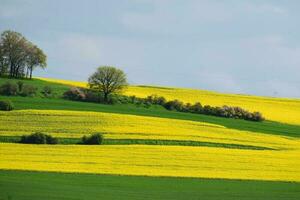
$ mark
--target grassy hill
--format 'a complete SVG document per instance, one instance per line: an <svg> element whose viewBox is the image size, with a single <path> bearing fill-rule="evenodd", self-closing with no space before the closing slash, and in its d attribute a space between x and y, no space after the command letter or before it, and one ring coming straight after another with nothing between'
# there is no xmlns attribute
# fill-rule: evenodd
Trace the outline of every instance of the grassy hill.
<svg viewBox="0 0 300 200"><path fill-rule="evenodd" d="M7 198L14 193L13 187L17 188L19 184L34 185L36 180L47 180L59 187L66 187L63 176L86 184L87 176L97 184L103 179L111 182L111 186L106 186L106 198L117 199L115 195L123 195L128 199L143 199L150 189L157 190L158 198L183 199L185 195L177 195L171 182L178 181L183 184L178 190L181 194L195 192L195 197L212 197L206 199L220 199L220 196L215 196L215 190L219 190L224 199L281 199L296 199L300 197L300 162L298 158L300 151L300 101L296 99L283 99L238 95L230 95L198 90L142 86L131 86L125 91L125 95L134 95L142 97L153 94L164 96L170 99L179 99L186 102L199 101L204 104L217 105L226 104L261 111L269 120L262 122L255 122L196 114L169 111L159 106L152 106L148 108L127 104L108 105L64 100L60 97L71 85L86 87L85 83L51 79L36 79L32 80L23 80L25 84L35 85L40 92L44 86L51 86L56 93L54 98L44 98L39 94L35 97L14 97L0 96L0 99L10 99L15 104L16 110L8 112L0 111L0 185L5 185L0 192L0 198ZM27 145L14 143L23 135L39 131L59 137L60 145ZM87 135L95 132L102 132L105 138L104 145L96 146L75 145L83 135ZM33 187L31 194L16 190L16 199L45 199L41 193L42 190L55 189L49 184L43 183L43 188ZM68 189L75 194L60 191L67 196L54 196L58 199L76 198L77 185L72 185ZM100 197L94 185L89 191ZM143 190L129 196L131 189ZM154 183L158 184L157 188L148 186ZM9 80L1 78L0 84ZM136 182L126 184L126 179ZM78 173L93 174L99 175L79 175ZM192 177L197 179L185 179L181 177ZM45 172L60 172L61 174L54 174ZM118 180L124 180L120 186ZM276 191L282 185L281 192ZM266 193L262 192L262 188L266 188ZM202 191L195 191L198 186ZM146 176L144 177L127 177L132 176ZM35 171L45 171L40 174ZM62 174L68 172L77 174ZM148 178L153 175L157 178Z"/></svg>

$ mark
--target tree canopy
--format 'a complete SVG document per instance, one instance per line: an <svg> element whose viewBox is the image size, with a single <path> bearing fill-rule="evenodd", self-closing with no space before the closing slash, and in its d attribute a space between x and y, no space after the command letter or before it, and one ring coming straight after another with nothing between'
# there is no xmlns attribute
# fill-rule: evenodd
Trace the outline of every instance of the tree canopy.
<svg viewBox="0 0 300 200"><path fill-rule="evenodd" d="M2 33L0 39L0 76L4 76L3 75L16 78L32 78L32 73L35 68L39 67L44 69L46 66L46 62L47 58L43 51L19 33L13 31L7 30Z"/></svg>
<svg viewBox="0 0 300 200"><path fill-rule="evenodd" d="M126 74L121 70L111 66L100 66L95 73L94 73L89 77L88 82L91 89L98 91L103 93L105 102L109 100L108 99L109 94L121 91L123 88L127 86L127 83Z"/></svg>

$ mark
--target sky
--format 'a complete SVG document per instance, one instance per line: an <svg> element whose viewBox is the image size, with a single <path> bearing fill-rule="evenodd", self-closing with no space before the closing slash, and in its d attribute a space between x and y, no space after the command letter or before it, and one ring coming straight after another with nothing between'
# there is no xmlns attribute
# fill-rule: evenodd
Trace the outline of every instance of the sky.
<svg viewBox="0 0 300 200"><path fill-rule="evenodd" d="M82 1L62 0L0 0L0 32L9 29L22 33L27 39L35 43L47 54L48 69L35 71L35 76L84 81L101 65L115 66L123 70L127 75L130 84L157 85L194 88L230 93L246 94L281 97L300 97L300 1L294 0L188 0L89 0Z"/></svg>

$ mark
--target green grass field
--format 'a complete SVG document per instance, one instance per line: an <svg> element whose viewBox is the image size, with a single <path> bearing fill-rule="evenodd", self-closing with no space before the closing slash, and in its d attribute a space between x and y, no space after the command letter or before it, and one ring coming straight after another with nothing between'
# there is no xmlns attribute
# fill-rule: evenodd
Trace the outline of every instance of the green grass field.
<svg viewBox="0 0 300 200"><path fill-rule="evenodd" d="M212 200L270 200L298 200L300 197L300 183L277 182L257 181L223 180L203 179L151 177L125 176L77 174L45 173L37 172L4 171L0 171L0 200L59 200L112 199L110 200L125 199L135 200L142 199L167 199Z"/></svg>

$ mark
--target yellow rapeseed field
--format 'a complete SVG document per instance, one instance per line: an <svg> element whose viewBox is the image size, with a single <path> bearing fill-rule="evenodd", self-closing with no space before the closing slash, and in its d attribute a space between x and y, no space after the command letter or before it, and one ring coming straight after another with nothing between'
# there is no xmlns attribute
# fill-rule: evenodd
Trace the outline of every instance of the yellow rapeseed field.
<svg viewBox="0 0 300 200"><path fill-rule="evenodd" d="M299 150L286 150L276 151L265 150L263 151L251 150L229 149L206 147L166 146L134 145L109 145L95 146L73 145L34 145L8 144L0 143L0 169L69 172L109 174L159 176L193 177L212 178L242 179L292 181L300 182L300 167Z"/></svg>
<svg viewBox="0 0 300 200"><path fill-rule="evenodd" d="M218 106L226 105L237 106L247 109L251 111L257 111L262 112L265 117L269 120L276 121L284 123L296 124L300 124L300 99L275 98L265 97L261 97L245 95L225 94L214 92L209 91L192 89L174 88L163 87L139 86L129 86L124 92L124 94L129 96L134 95L140 97L145 97L149 95L155 94L161 96L163 96L169 100L178 99L185 102L193 103L199 101L203 104ZM43 80L75 86L81 87L85 87L88 85L83 82L69 81L53 79L49 79L41 78Z"/></svg>
<svg viewBox="0 0 300 200"><path fill-rule="evenodd" d="M231 129L218 125L208 123L173 119L139 116L123 114L119 114L95 112L67 111L58 110L19 110L21 111L0 112L0 136L13 136L27 134L40 131L59 137L64 137L68 138L73 137L77 138L87 134L98 132L105 133L105 138L122 139L145 139L168 140L173 140L196 141L229 144L249 145L261 147L266 147L278 149L293 148L298 148L300 143L298 139L267 134Z"/></svg>

